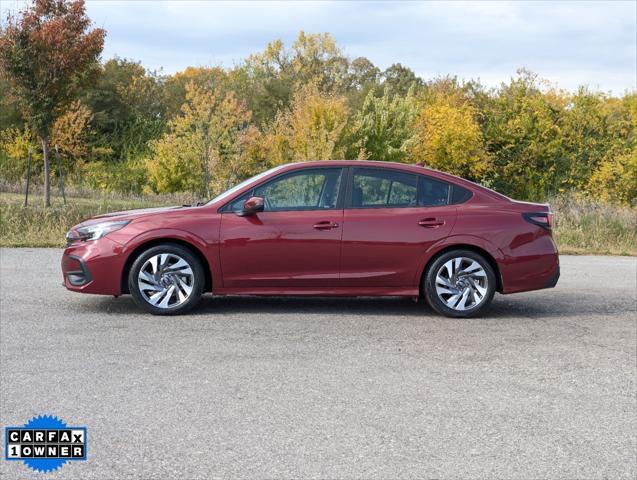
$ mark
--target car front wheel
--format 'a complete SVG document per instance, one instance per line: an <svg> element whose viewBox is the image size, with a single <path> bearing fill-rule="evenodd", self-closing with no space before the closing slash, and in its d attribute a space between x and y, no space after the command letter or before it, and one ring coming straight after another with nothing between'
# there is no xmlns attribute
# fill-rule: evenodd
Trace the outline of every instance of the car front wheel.
<svg viewBox="0 0 637 480"><path fill-rule="evenodd" d="M128 278L129 290L135 302L152 314L161 315L171 315L184 313L194 307L200 299L205 281L204 271L200 261L187 249L177 244L165 244L152 247L140 254L135 260L131 267Z"/></svg>
<svg viewBox="0 0 637 480"><path fill-rule="evenodd" d="M480 314L491 304L496 288L496 277L493 269L488 261L481 255L470 250L454 250L445 253L435 259L428 269L424 281L424 294L429 305L440 314L451 317L472 317Z"/></svg>

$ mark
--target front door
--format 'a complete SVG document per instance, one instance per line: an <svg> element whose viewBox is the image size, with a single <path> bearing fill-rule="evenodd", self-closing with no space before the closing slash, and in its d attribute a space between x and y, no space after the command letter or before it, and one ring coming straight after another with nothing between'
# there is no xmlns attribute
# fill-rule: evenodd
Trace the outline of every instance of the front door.
<svg viewBox="0 0 637 480"><path fill-rule="evenodd" d="M284 174L259 186L234 201L222 215L220 238L220 256L224 288L277 287L330 287L338 282L343 215L341 193L343 169L331 167L304 169ZM235 212L242 208L244 201L251 196L264 197L264 211L250 216L238 216Z"/></svg>
<svg viewBox="0 0 637 480"><path fill-rule="evenodd" d="M343 221L342 253L340 285L351 287L413 287L417 285L420 269L427 250L432 244L449 235L456 220L456 206L448 205L450 184L427 177L383 168L354 168L351 197L346 204Z"/></svg>

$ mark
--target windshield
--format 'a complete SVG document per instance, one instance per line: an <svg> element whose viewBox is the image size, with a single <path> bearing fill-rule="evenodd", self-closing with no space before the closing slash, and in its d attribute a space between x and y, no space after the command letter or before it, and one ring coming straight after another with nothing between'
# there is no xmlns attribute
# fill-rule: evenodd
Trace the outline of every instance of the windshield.
<svg viewBox="0 0 637 480"><path fill-rule="evenodd" d="M238 184L226 191L217 196L208 202L207 201L207 205L209 205L219 201L221 201L231 196L238 191L249 184L266 176L271 173L280 169L286 165L281 165L276 167L275 167L249 178Z"/></svg>

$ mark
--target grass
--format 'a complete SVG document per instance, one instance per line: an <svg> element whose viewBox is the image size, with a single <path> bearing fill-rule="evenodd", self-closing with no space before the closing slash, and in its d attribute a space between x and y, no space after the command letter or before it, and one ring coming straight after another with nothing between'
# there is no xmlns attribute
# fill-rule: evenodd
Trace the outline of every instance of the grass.
<svg viewBox="0 0 637 480"><path fill-rule="evenodd" d="M577 254L625 255L637 256L637 207L621 207L608 204L594 202L575 195L569 195L552 199L550 203L555 216L555 223L554 234L560 253Z"/></svg>
<svg viewBox="0 0 637 480"><path fill-rule="evenodd" d="M140 196L105 195L88 197L84 196L67 196L67 205L64 205L61 198L55 198L52 202L52 207L47 209L42 207L43 201L42 196L37 194L29 197L29 207L23 207L24 196L20 194L0 192L0 247L63 247L65 243L65 235L69 228L92 216L115 211L132 209L186 204L193 203L193 199L186 196L173 195L144 197Z"/></svg>
<svg viewBox="0 0 637 480"><path fill-rule="evenodd" d="M63 247L65 233L70 227L91 216L119 210L159 206L179 205L197 200L183 195L140 196L109 194L102 195L79 191L68 197L66 206L60 198L54 198L52 209L42 208L42 196L38 194L30 196L28 208L23 207L23 195L16 193L0 192L0 247ZM555 215L555 238L561 254L637 255L637 209L597 203L577 196L570 195L554 198L550 202Z"/></svg>

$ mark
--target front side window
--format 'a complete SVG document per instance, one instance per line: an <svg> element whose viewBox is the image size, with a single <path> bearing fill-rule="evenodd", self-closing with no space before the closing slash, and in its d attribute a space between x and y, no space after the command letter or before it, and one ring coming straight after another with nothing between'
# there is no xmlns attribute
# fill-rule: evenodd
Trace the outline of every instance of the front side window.
<svg viewBox="0 0 637 480"><path fill-rule="evenodd" d="M342 168L321 168L290 173L257 187L231 203L228 210L235 211L242 209L245 201L251 196L264 197L264 211L269 212L279 211L336 209L339 190L341 184Z"/></svg>

